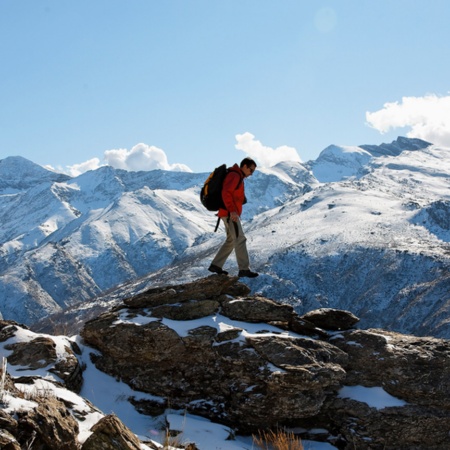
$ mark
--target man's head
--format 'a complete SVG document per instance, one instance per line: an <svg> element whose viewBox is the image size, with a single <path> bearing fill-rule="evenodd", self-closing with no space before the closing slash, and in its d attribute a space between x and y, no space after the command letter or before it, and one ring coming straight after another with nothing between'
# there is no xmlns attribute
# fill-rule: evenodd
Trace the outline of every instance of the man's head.
<svg viewBox="0 0 450 450"><path fill-rule="evenodd" d="M251 176L256 169L257 165L255 161L252 159L247 157L242 160L240 164L240 168L244 174L245 177Z"/></svg>

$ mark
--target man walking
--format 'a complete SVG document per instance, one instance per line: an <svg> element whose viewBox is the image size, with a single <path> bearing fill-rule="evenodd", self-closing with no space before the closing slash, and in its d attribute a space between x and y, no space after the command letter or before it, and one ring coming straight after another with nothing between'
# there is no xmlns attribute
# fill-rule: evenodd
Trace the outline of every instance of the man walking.
<svg viewBox="0 0 450 450"><path fill-rule="evenodd" d="M246 244L246 237L243 231L240 219L243 206L246 202L244 184L244 179L252 175L257 166L254 160L250 158L244 158L239 166L236 164L230 168L228 173L225 178L222 189L222 197L225 207L219 209L218 215L224 223L226 231L226 239L213 260L208 270L214 273L228 275L227 271L223 270L223 265L231 253L234 249L239 270L239 277L248 277L253 278L258 276L258 273L251 271L249 267L249 257Z"/></svg>

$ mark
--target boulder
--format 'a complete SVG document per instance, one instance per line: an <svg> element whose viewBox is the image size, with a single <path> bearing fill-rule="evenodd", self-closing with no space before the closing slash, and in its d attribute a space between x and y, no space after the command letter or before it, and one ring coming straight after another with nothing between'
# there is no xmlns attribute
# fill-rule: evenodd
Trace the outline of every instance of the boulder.
<svg viewBox="0 0 450 450"><path fill-rule="evenodd" d="M450 411L450 355L450 344L448 340L426 337L415 337L378 329L367 330L348 330L335 336L331 342L345 352L348 356L348 364L344 366L347 373L346 384L351 385L360 384L366 386L382 386L386 392L409 403L446 409Z"/></svg>
<svg viewBox="0 0 450 450"><path fill-rule="evenodd" d="M311 311L303 315L302 319L306 320L312 323L317 327L327 330L331 330L335 331L342 330L347 330L352 328L359 322L359 318L358 318L350 312L331 308L323 308Z"/></svg>
<svg viewBox="0 0 450 450"><path fill-rule="evenodd" d="M20 342L6 343L3 348L12 351L8 358L8 364L16 366L23 366L24 369L33 370L49 367L48 371L54 374L65 384L67 388L75 392L79 392L83 381L81 368L76 353L81 353L76 344L67 340L62 357L56 351L57 344L51 336L36 335L35 338L26 339ZM0 321L0 342L5 342L14 337L19 329L26 329L28 328L11 321ZM35 333L29 332L30 336Z"/></svg>
<svg viewBox="0 0 450 450"><path fill-rule="evenodd" d="M86 343L101 351L101 355L94 358L98 368L126 382L134 389L169 399L172 407L183 409L235 427L242 432L253 432L261 428L318 413L327 395L339 387L346 373L341 366L346 359L345 353L329 343L285 332L295 314L292 307L259 296L249 297L247 288L229 277L211 276L195 284L176 286L165 289L155 289L124 302L132 308L123 306L86 323L81 334ZM266 326L273 331L266 333L248 334L239 323L260 323L263 330ZM171 325L172 320L186 321L181 334ZM237 326L216 325L223 318ZM282 328L272 329L275 323L283 324Z"/></svg>
<svg viewBox="0 0 450 450"><path fill-rule="evenodd" d="M79 444L77 439L78 431L78 423L70 413L63 402L55 398L42 396L32 399L38 403L36 408L16 412L18 428L20 431L18 438L23 448L43 449L54 450L79 450Z"/></svg>
<svg viewBox="0 0 450 450"><path fill-rule="evenodd" d="M140 294L124 300L124 304L131 308L153 307L173 303L180 303L191 300L196 300L213 299L225 294L233 296L241 296L249 294L251 290L244 284L237 282L238 278L234 277L212 275L206 278L189 283L173 286L154 288L148 290Z"/></svg>
<svg viewBox="0 0 450 450"><path fill-rule="evenodd" d="M251 323L268 322L289 322L293 315L293 310L292 306L278 303L274 301L258 296L252 297L245 297L237 299L233 298L228 298L222 301L222 313L226 316L232 319Z"/></svg>
<svg viewBox="0 0 450 450"><path fill-rule="evenodd" d="M272 338L245 339L241 342L235 342L231 333L228 341L222 333L219 341L215 341L216 331L209 327L201 327L190 330L187 336L181 337L168 327L152 323L147 327L140 327L138 337L129 338L131 330L116 329L110 334L119 333L123 338L114 339L115 350L110 352L103 344L100 348L103 355L94 359L98 368L128 383L132 388L169 399L171 407L183 409L236 427L243 432L251 432L268 424L274 424L296 417L303 417L318 413L328 391L338 387L345 373L338 363L345 355L330 345L324 351L327 361L319 362L313 358L313 351L308 356L310 363L299 366L295 365L290 352L286 350L286 357L272 353L284 347L299 346L299 355L301 343L294 339L282 338L277 349L270 349ZM131 356L127 344L135 345L139 342L140 349ZM93 341L85 334L86 341L93 346ZM107 344L112 350L111 339ZM320 353L320 344L315 350Z"/></svg>
<svg viewBox="0 0 450 450"><path fill-rule="evenodd" d="M91 429L92 433L86 440L80 450L141 450L141 445L140 441L114 414L110 414L99 420Z"/></svg>

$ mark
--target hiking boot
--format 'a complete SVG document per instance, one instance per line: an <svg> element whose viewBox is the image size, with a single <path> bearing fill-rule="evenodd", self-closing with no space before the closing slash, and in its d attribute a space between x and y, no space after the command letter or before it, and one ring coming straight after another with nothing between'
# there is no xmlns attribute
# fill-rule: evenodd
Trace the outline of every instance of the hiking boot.
<svg viewBox="0 0 450 450"><path fill-rule="evenodd" d="M239 270L239 274L238 275L239 277L243 277L254 278L258 276L259 274L255 272L250 271L252 270L246 269L248 270Z"/></svg>
<svg viewBox="0 0 450 450"><path fill-rule="evenodd" d="M220 275L228 275L228 272L219 267L215 265L211 264L209 268L207 269L211 272L216 273Z"/></svg>

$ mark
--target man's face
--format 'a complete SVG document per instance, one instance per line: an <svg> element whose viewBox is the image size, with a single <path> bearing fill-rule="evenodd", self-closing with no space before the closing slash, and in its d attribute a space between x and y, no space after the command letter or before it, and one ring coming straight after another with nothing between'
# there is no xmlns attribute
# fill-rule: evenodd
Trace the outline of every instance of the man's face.
<svg viewBox="0 0 450 450"><path fill-rule="evenodd" d="M244 164L242 168L242 172L243 172L245 177L247 177L251 176L256 169L256 166L254 165L248 166Z"/></svg>

